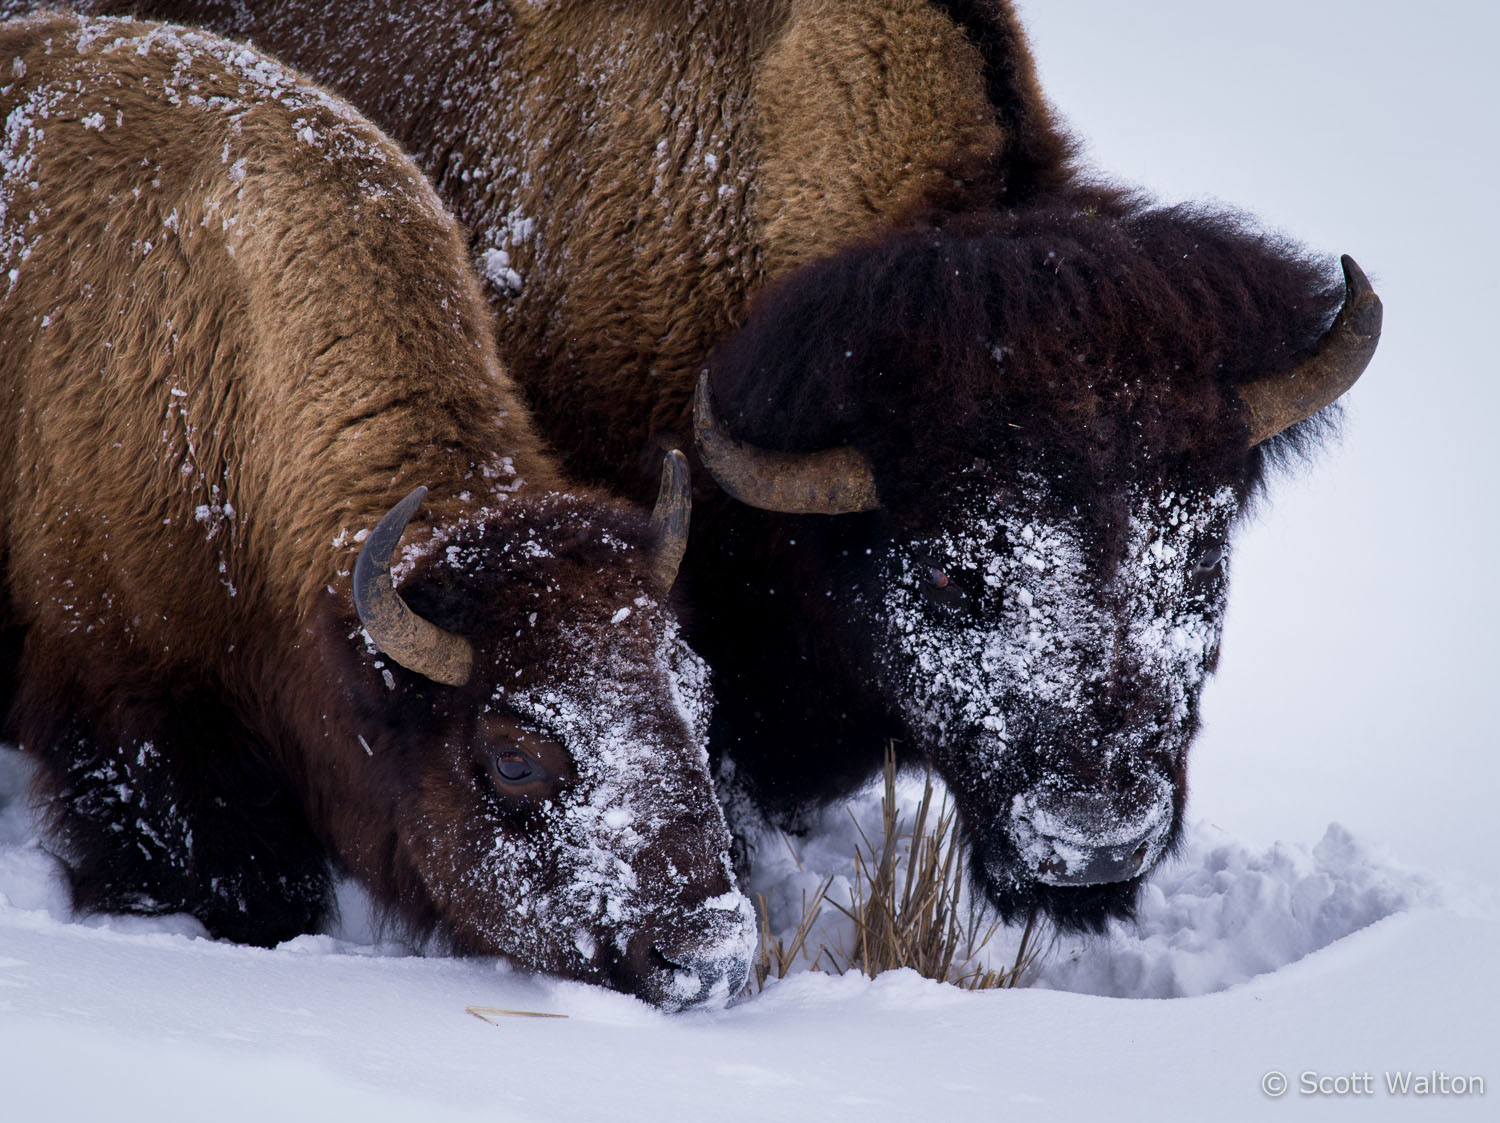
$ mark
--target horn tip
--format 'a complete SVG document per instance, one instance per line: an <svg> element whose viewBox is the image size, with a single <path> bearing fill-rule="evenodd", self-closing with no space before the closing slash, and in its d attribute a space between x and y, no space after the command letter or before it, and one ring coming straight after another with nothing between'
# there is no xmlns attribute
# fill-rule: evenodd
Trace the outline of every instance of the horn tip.
<svg viewBox="0 0 1500 1123"><path fill-rule="evenodd" d="M686 549L692 502L689 461L682 451L674 448L666 452L663 459L659 494L652 515L652 524L662 539L655 562L655 580L663 594L671 589Z"/></svg>
<svg viewBox="0 0 1500 1123"><path fill-rule="evenodd" d="M1346 286L1345 308L1348 313L1348 326L1356 335L1368 339L1378 337L1381 331L1383 322L1383 303L1373 289L1365 273L1352 256L1346 254L1341 257Z"/></svg>
<svg viewBox="0 0 1500 1123"><path fill-rule="evenodd" d="M1366 274L1351 255L1343 254L1340 260L1346 283L1346 287L1353 293L1369 290L1371 286Z"/></svg>
<svg viewBox="0 0 1500 1123"><path fill-rule="evenodd" d="M418 485L394 506L382 520L382 524L399 522L404 530L405 525L415 514L425 500L429 489L424 485Z"/></svg>
<svg viewBox="0 0 1500 1123"><path fill-rule="evenodd" d="M659 499L670 494L675 495L687 492L690 485L690 467L688 459L681 449L673 448L664 453L661 470Z"/></svg>

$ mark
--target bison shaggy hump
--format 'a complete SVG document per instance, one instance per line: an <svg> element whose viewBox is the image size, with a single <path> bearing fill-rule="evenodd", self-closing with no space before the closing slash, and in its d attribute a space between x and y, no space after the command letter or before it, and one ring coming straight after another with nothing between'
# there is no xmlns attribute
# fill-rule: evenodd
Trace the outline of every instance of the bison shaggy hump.
<svg viewBox="0 0 1500 1123"><path fill-rule="evenodd" d="M193 913L216 935L268 945L317 926L329 909L331 870L350 870L394 919L451 947L619 987L670 1008L726 999L746 978L753 923L728 865L728 833L707 773L705 674L663 606L685 531L685 476L673 471L660 522L590 491L567 491L496 360L492 330L455 226L416 167L349 107L251 49L179 27L52 15L0 26L0 387L0 560L5 732L38 761L36 793L82 909Z"/></svg>

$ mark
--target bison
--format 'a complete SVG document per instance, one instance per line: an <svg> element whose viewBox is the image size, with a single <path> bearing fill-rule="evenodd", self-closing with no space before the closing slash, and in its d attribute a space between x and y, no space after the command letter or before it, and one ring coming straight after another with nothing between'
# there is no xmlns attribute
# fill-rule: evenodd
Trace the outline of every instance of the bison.
<svg viewBox="0 0 1500 1123"><path fill-rule="evenodd" d="M1142 878L1179 837L1201 684L1216 658L1232 526L1279 453L1318 437L1316 415L1357 377L1378 339L1380 304L1352 262L1345 289L1331 267L1240 217L1192 207L1167 208L1084 176L1036 81L1026 40L1007 0L601 0L568 4L275 0L98 0L206 22L282 53L338 88L411 149L469 230L505 350L542 431L580 477L644 499L659 449L694 427L717 489L701 486L685 573L692 643L709 661L719 702L709 743L733 805L752 804L784 821L865 781L892 739L904 759L932 763L956 795L984 889L1007 917L1039 907L1064 925L1094 927L1130 911Z"/></svg>
<svg viewBox="0 0 1500 1123"><path fill-rule="evenodd" d="M568 482L539 441L495 353L494 332L456 226L416 166L353 109L260 53L211 35L164 25L48 14L0 26L0 381L6 401L0 443L4 732L37 761L36 795L81 910L193 913L213 935L267 946L316 926L329 910L332 869L352 872L394 920L444 946L616 987L670 1009L726 999L744 984L753 947L753 915L736 886L706 751L706 673L664 606L686 535L688 489L682 457L668 458L656 517Z"/></svg>

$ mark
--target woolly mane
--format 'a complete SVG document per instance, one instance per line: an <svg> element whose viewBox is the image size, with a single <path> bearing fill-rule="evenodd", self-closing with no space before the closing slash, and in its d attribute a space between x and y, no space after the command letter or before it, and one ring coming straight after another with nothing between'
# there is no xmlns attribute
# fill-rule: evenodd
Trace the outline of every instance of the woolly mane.
<svg viewBox="0 0 1500 1123"><path fill-rule="evenodd" d="M921 504L933 485L981 456L1014 465L1044 461L1068 464L1082 489L1118 478L1123 464L1156 464L1219 479L1243 470L1245 436L1234 386L1248 377L1289 370L1325 329L1340 303L1341 289L1329 268L1236 217L1184 207L1133 210L1117 218L1086 211L1037 207L1018 212L955 216L849 250L798 272L759 299L744 329L720 347L712 366L718 412L735 435L765 447L803 450L849 443L871 458L887 508Z"/></svg>

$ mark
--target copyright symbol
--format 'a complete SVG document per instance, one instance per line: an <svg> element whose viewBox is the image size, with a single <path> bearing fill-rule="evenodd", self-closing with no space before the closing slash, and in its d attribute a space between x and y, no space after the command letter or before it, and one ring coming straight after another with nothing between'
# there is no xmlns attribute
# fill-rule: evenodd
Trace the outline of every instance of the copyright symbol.
<svg viewBox="0 0 1500 1123"><path fill-rule="evenodd" d="M1281 1071L1273 1070L1268 1072L1262 1077L1261 1086L1264 1093L1268 1096L1274 1098L1282 1096L1287 1090L1289 1084L1286 1077Z"/></svg>

